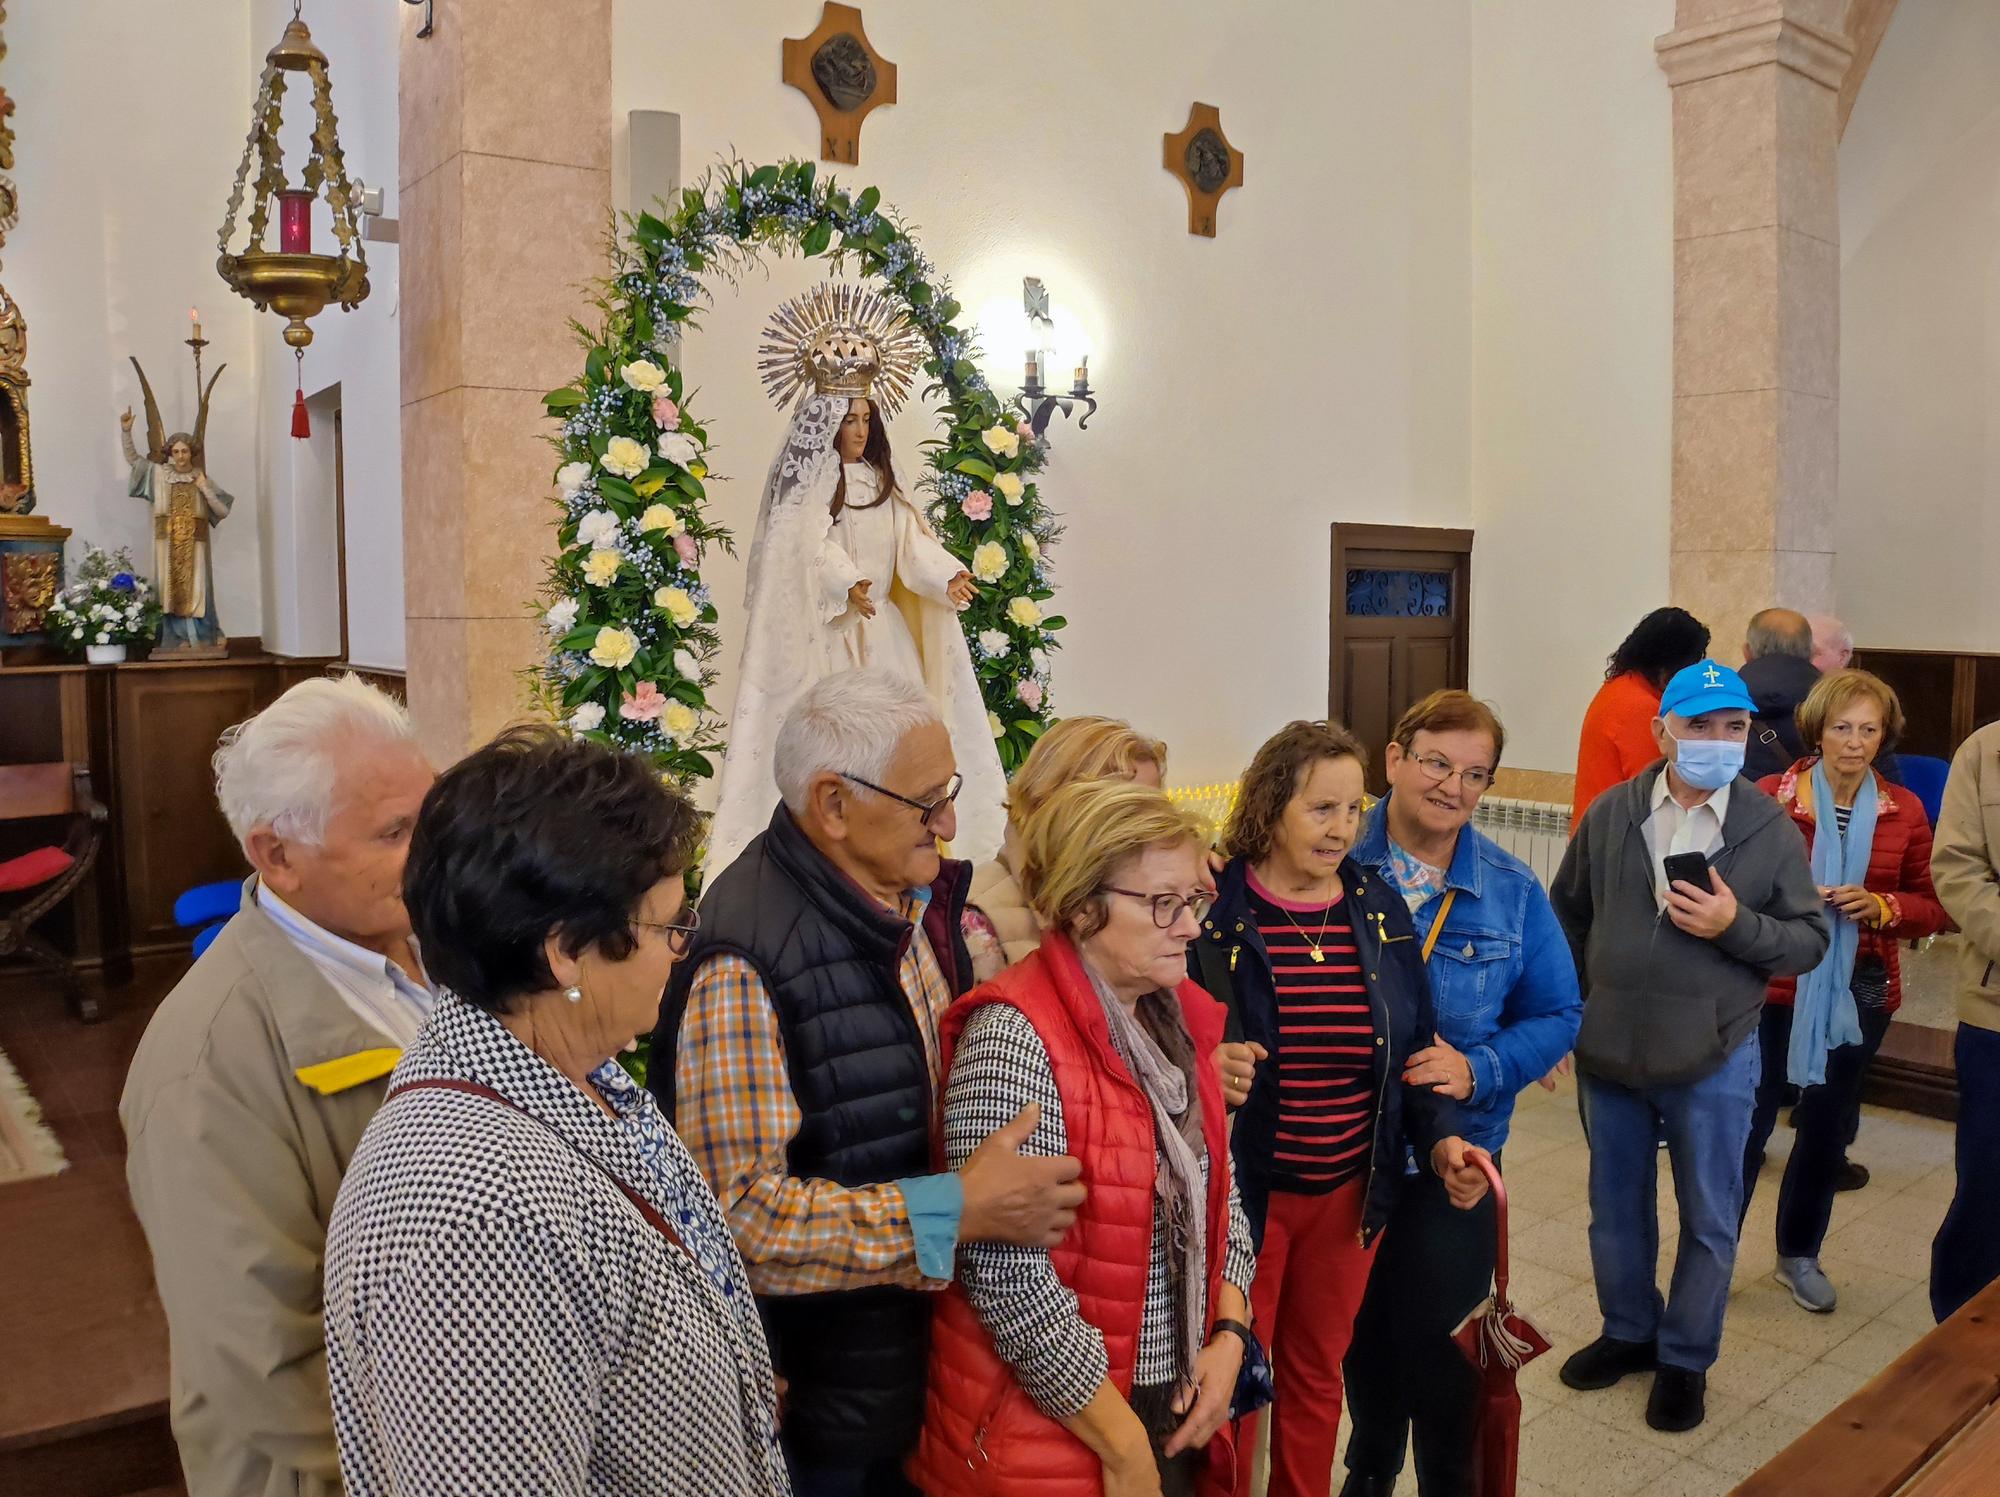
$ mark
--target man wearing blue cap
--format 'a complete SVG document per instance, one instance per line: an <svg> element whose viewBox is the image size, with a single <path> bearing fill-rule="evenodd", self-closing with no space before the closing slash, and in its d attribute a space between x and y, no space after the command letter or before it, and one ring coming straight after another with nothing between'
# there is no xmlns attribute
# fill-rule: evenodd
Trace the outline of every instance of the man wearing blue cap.
<svg viewBox="0 0 2000 1497"><path fill-rule="evenodd" d="M1599 797L1585 814L1549 893L1581 974L1586 1003L1575 1055L1590 1125L1591 1254L1605 1334L1562 1366L1561 1379L1575 1389L1604 1389L1630 1373L1655 1371L1646 1421L1659 1430L1692 1430L1705 1416L1705 1374L1718 1354L1741 1216L1741 1167L1759 1073L1758 1022L1769 978L1808 971L1822 959L1830 937L1801 836L1775 802L1741 777L1754 703L1737 673L1705 659L1670 679L1652 730L1663 760ZM1663 1299L1656 1286L1658 1227L1655 1190L1657 1143L1663 1136L1670 1154L1681 1226L1671 1292Z"/></svg>

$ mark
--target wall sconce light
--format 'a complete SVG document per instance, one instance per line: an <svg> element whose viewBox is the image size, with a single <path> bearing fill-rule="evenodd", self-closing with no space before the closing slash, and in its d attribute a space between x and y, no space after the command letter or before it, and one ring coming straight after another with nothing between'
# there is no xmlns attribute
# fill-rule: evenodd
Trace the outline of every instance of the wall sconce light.
<svg viewBox="0 0 2000 1497"><path fill-rule="evenodd" d="M1088 382L1088 353L1079 353L1069 393L1052 393L1044 387L1047 347L1037 346L1026 351L1022 388L1014 402L1038 438L1044 433L1058 408L1067 418L1080 403L1088 407L1077 420L1078 431L1086 429L1089 418L1097 412L1098 401ZM1023 308L1034 336L1053 342L1054 324L1049 293L1038 277L1023 278Z"/></svg>
<svg viewBox="0 0 2000 1497"><path fill-rule="evenodd" d="M433 0L405 0L406 5L423 5L423 21L416 35L420 39L429 37L433 34L434 24Z"/></svg>

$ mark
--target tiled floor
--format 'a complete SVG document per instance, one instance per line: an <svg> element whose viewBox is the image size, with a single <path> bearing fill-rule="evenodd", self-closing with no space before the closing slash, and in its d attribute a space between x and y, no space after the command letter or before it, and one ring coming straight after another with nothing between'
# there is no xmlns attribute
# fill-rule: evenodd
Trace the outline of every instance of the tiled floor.
<svg viewBox="0 0 2000 1497"><path fill-rule="evenodd" d="M1952 1131L1949 1124L1868 1108L1854 1155L1874 1177L1866 1189L1838 1197L1823 1259L1841 1298L1836 1312L1822 1316L1801 1311L1771 1278L1777 1186L1793 1136L1780 1120L1743 1234L1720 1360L1709 1377L1708 1420L1695 1432L1667 1435L1649 1429L1642 1416L1650 1379L1632 1378L1608 1391L1580 1394L1563 1386L1555 1375L1564 1358L1601 1331L1587 1253L1587 1156L1570 1084L1552 1096L1532 1087L1522 1098L1506 1158L1513 1213L1514 1287L1519 1304L1558 1344L1523 1373L1522 1497L1706 1497L1723 1494L1857 1389L1932 1326L1926 1287L1930 1242L1952 1193ZM1676 1223L1670 1177L1661 1168L1662 1285L1671 1274Z"/></svg>

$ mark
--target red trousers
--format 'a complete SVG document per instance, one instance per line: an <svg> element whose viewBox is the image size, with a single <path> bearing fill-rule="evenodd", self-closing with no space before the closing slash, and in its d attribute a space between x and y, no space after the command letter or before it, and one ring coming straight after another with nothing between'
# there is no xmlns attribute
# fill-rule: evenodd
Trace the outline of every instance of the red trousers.
<svg viewBox="0 0 2000 1497"><path fill-rule="evenodd" d="M1317 1196L1275 1191L1269 1197L1264 1236L1251 1296L1255 1330L1271 1356L1275 1384L1268 1497L1326 1497L1332 1487L1343 1395L1342 1366L1366 1284L1375 1246L1358 1242L1366 1182L1358 1177L1333 1192ZM1237 1497L1249 1497L1256 1428L1253 1416L1240 1434Z"/></svg>

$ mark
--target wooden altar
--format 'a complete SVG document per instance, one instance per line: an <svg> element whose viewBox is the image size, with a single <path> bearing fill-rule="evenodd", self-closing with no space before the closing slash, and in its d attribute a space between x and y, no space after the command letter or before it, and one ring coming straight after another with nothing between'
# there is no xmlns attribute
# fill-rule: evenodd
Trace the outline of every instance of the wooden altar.
<svg viewBox="0 0 2000 1497"><path fill-rule="evenodd" d="M129 976L132 957L187 948L191 937L173 922L173 903L180 893L197 884L247 875L247 866L214 800L209 757L222 730L258 711L293 683L326 672L332 661L269 656L258 651L212 660L151 661L96 667L73 663L0 667L0 764L64 760L87 765L97 795L111 811L106 843L93 875L42 930L114 984ZM0 858L25 850L38 833L34 823L24 823L0 844Z"/></svg>

